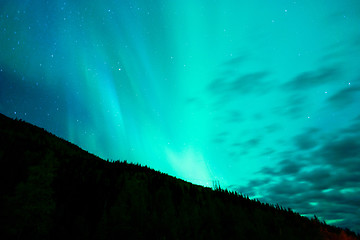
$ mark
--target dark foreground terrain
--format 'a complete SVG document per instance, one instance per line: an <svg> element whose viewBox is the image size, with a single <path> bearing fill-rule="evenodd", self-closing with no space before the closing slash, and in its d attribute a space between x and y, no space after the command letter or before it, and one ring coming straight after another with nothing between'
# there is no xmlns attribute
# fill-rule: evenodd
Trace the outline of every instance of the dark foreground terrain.
<svg viewBox="0 0 360 240"><path fill-rule="evenodd" d="M19 120L13 120L0 113L0 239L302 239L360 239L353 232L326 225L316 219L309 219L282 207L264 204L225 190L201 187L141 166L119 162L108 162L84 151L78 147L49 133L44 130Z"/></svg>

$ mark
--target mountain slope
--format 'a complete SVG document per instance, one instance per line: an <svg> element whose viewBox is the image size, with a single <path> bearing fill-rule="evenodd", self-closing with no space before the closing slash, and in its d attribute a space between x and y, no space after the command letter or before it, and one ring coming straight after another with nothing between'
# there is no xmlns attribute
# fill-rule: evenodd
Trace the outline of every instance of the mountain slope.
<svg viewBox="0 0 360 240"><path fill-rule="evenodd" d="M74 145L30 124L17 120L13 120L0 114L0 232L0 239L146 239L150 238L157 239L357 239L354 233L325 225L314 219L310 220L288 210L251 200L237 194L219 189L215 190L198 186L144 167L123 162L108 162L86 152Z"/></svg>

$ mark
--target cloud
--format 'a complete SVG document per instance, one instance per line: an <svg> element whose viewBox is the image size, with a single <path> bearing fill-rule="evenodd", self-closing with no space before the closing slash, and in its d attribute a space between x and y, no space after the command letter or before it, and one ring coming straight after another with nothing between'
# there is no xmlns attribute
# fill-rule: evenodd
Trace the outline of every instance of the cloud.
<svg viewBox="0 0 360 240"><path fill-rule="evenodd" d="M234 149L238 154L238 156L242 156L247 155L250 151L258 146L262 140L261 137L255 137L242 142L235 142L230 145L232 149ZM235 152L232 154L235 155Z"/></svg>
<svg viewBox="0 0 360 240"><path fill-rule="evenodd" d="M317 167L311 170L302 172L297 178L302 181L308 181L306 182L314 183L318 184L318 181L325 179L329 184L329 181L332 176L332 170L328 168L322 167Z"/></svg>
<svg viewBox="0 0 360 240"><path fill-rule="evenodd" d="M291 197L295 197L297 195L307 191L309 188L309 183L305 182L299 182L296 184L294 184L294 182L290 180L283 179L283 181L281 181L281 184L275 183L277 184L271 184L267 189L267 191L271 193L272 195L277 196L282 195L287 197L287 198Z"/></svg>
<svg viewBox="0 0 360 240"><path fill-rule="evenodd" d="M353 119L353 121L358 122L360 123L360 115L359 115Z"/></svg>
<svg viewBox="0 0 360 240"><path fill-rule="evenodd" d="M302 214L309 216L316 214L319 218L335 223L339 226L348 227L360 233L360 221L357 217L360 213L360 115L351 120L346 128L323 128L318 121L322 123L321 112L318 112L318 119L312 117L307 123L307 128L294 133L287 134L282 138L284 146L277 148L267 145L267 137L275 136L286 129L286 125L275 122L269 122L263 126L266 134L265 138L256 135L247 135L233 143L229 141L232 151L231 156L245 158L244 156L251 153L251 149L259 149L259 156L268 159L277 159L279 162L262 167L251 180L244 186L231 186L232 189L270 203L279 203L285 207L289 207ZM333 105L342 107L349 102L353 104L358 99L360 88L355 81L333 95L329 96L339 84L344 84L342 72L340 67L332 65L310 71L302 72L277 88L269 81L270 73L266 71L249 72L236 75L235 70L212 81L207 87L208 92L222 104L220 108L225 109L223 104L227 101L236 99L249 100L269 92L272 98L268 103L264 103L274 116L284 118L290 122L296 119L294 124L298 123L299 118L304 119L320 105L327 102ZM249 116L253 116L252 122L262 122L267 112L251 112L247 115L246 109L240 111L237 105L228 104L226 108L226 114L224 120L228 123L237 123L249 120ZM239 58L224 64L230 68L242 64L244 58ZM222 142L224 137L220 135L215 138ZM330 94L322 94L324 88ZM278 98L273 99L275 94L280 94Z"/></svg>
<svg viewBox="0 0 360 240"><path fill-rule="evenodd" d="M328 67L312 71L304 72L300 74L288 82L283 85L283 88L287 90L304 90L313 87L332 82L338 79L340 72L339 68L333 67Z"/></svg>
<svg viewBox="0 0 360 240"><path fill-rule="evenodd" d="M235 57L229 60L224 63L224 66L229 67L231 68L236 67L243 63L245 63L243 62L247 59L246 58L245 56L237 56L239 57Z"/></svg>
<svg viewBox="0 0 360 240"><path fill-rule="evenodd" d="M359 136L355 137L348 137L341 139L330 140L322 146L322 148L315 152L314 157L318 157L322 158L325 163L330 164L335 167L340 167L349 168L345 164L352 160L354 160L360 163L360 140Z"/></svg>
<svg viewBox="0 0 360 240"><path fill-rule="evenodd" d="M270 74L268 72L262 71L260 72L249 73L239 76L232 80L228 80L225 78L218 78L212 81L208 86L208 90L212 93L218 95L239 93L246 94L253 92L264 92L269 89L269 83L263 80Z"/></svg>
<svg viewBox="0 0 360 240"><path fill-rule="evenodd" d="M360 86L350 86L348 87L343 89L338 92L329 98L328 101L334 106L338 108L342 108L347 106L348 105L352 105L352 104L360 99Z"/></svg>
<svg viewBox="0 0 360 240"><path fill-rule="evenodd" d="M305 165L299 162L295 162L288 159L284 160L279 163L280 170L278 174L282 176L285 175L291 175L299 173L300 171L304 166Z"/></svg>
<svg viewBox="0 0 360 240"><path fill-rule="evenodd" d="M268 84L265 84L264 79L266 77L269 75L267 72L254 72L256 73L251 73L240 76L239 77L229 84L229 88L233 91L241 93L246 93L244 94L251 92L261 91L266 88L267 88Z"/></svg>
<svg viewBox="0 0 360 240"><path fill-rule="evenodd" d="M228 83L227 83L225 78L218 78L214 80L208 85L208 90L213 93L223 92L227 90L227 87Z"/></svg>
<svg viewBox="0 0 360 240"><path fill-rule="evenodd" d="M295 93L297 94L292 94L288 97L287 101L280 103L283 105L274 108L273 111L278 114L279 114L293 118L298 118L302 116L306 107L307 98L306 95L299 93Z"/></svg>
<svg viewBox="0 0 360 240"><path fill-rule="evenodd" d="M309 150L317 146L317 141L316 141L314 136L319 130L315 128L312 128L306 131L306 132L296 136L294 139L294 142L297 148L298 148L301 150Z"/></svg>
<svg viewBox="0 0 360 240"><path fill-rule="evenodd" d="M360 134L360 121L356 122L351 125L346 129L345 128L343 132L346 134L351 136L352 135L356 135Z"/></svg>
<svg viewBox="0 0 360 240"><path fill-rule="evenodd" d="M325 133L313 128L307 129L293 138L294 151L288 151L278 155L285 157L275 165L275 167L264 166L257 174L257 179L252 180L245 186L233 186L233 189L258 198L262 201L272 203L279 203L285 207L289 207L300 213L310 217L316 214L320 219L334 223L338 226L349 228L360 233L360 218L359 220L360 209L360 133L359 129L360 117L356 117L349 127L330 133Z"/></svg>
<svg viewBox="0 0 360 240"><path fill-rule="evenodd" d="M303 177L295 177L294 179L280 178L279 182L273 181L269 181L249 182L248 186L245 190L245 194L249 193L252 196L260 196L261 201L273 203L279 203L285 207L289 207L302 214L312 216L315 214L322 219L329 221L339 219L344 219L336 225L346 227L359 232L360 221L358 217L360 213L360 190L355 188L349 188L346 190L341 186L333 184L339 179L327 172L315 170L316 171L310 171L305 175L309 176L314 175L310 180ZM267 179L275 178L270 173ZM328 179L333 180L325 184ZM319 181L322 177L324 181Z"/></svg>
<svg viewBox="0 0 360 240"><path fill-rule="evenodd" d="M260 143L261 139L260 137L256 138L253 138L245 142L245 146L251 148L251 147L255 147Z"/></svg>

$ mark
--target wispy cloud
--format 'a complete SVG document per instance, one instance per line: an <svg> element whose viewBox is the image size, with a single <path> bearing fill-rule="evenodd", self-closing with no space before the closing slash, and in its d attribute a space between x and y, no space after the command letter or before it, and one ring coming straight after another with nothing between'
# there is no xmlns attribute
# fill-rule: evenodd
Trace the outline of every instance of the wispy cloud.
<svg viewBox="0 0 360 240"><path fill-rule="evenodd" d="M304 90L309 88L316 87L323 84L330 83L337 80L340 73L340 69L337 67L327 67L325 68L321 68L316 70L305 72L302 73L290 80L283 85L284 89L293 90Z"/></svg>
<svg viewBox="0 0 360 240"><path fill-rule="evenodd" d="M270 74L264 71L256 72L240 75L234 78L232 76L228 76L228 78L218 78L212 81L208 86L208 90L212 93L217 95L232 94L239 94L239 93L243 94L264 92L269 90L270 85L268 81L265 81L265 78Z"/></svg>
<svg viewBox="0 0 360 240"><path fill-rule="evenodd" d="M247 186L240 186L233 188L237 190L255 196L261 196L260 199L264 201L282 204L287 207L291 207L302 214L310 216L315 214L322 219L343 227L352 227L354 231L360 232L360 220L358 216L360 215L360 180L360 117L354 118L354 124L344 129L341 129L336 132L325 134L317 129L308 129L293 139L293 143L295 149L293 154L286 153L287 158L281 161L274 167L264 167L259 171L259 175L263 180L250 180Z"/></svg>
<svg viewBox="0 0 360 240"><path fill-rule="evenodd" d="M329 100L330 104L338 108L342 108L347 106L348 105L352 105L355 101L359 101L360 99L360 86L353 86L349 85L348 87L343 89L339 91L335 94L329 98Z"/></svg>

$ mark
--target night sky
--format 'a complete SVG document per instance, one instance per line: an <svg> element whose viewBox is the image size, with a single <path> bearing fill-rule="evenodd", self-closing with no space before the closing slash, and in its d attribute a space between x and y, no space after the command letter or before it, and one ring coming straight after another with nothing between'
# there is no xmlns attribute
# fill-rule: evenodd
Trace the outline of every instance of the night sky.
<svg viewBox="0 0 360 240"><path fill-rule="evenodd" d="M124 160L142 164L197 184L212 186L213 181L219 181L222 188L234 190L269 203L278 203L311 218L315 213L321 220L360 232L360 2L356 0L243 1L229 0L80 0L76 1L44 0L0 0L0 112L10 117L22 119L45 129L105 159Z"/></svg>

